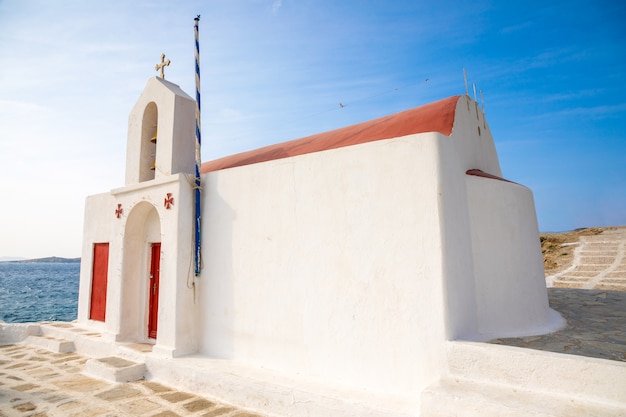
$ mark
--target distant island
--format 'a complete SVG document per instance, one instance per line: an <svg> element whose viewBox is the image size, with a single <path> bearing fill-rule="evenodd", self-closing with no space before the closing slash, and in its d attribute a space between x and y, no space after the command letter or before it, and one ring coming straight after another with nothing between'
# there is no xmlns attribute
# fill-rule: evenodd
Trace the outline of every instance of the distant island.
<svg viewBox="0 0 626 417"><path fill-rule="evenodd" d="M16 260L10 260L4 262L19 263L80 263L81 258L68 258L56 257L52 257L40 258L36 259Z"/></svg>

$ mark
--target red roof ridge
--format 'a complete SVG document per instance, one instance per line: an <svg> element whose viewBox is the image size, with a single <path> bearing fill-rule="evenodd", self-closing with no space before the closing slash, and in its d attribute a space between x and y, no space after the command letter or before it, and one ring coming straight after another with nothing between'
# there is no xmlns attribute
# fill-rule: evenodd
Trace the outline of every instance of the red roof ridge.
<svg viewBox="0 0 626 417"><path fill-rule="evenodd" d="M340 148L358 144L427 132L436 132L449 136L452 132L457 102L461 96L454 96L448 98L390 115L353 125L326 132L313 135L290 141L272 145L206 162L201 167L201 173L205 173L225 169L316 152Z"/></svg>
<svg viewBox="0 0 626 417"><path fill-rule="evenodd" d="M502 177L487 173L479 169L471 169L466 171L467 176L468 175L481 177L491 179L517 184L517 183L514 182L506 179Z"/></svg>

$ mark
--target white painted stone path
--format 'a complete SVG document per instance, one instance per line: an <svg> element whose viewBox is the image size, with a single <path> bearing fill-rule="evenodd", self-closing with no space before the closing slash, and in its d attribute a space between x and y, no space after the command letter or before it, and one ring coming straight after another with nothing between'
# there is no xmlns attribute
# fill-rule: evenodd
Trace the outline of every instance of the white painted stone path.
<svg viewBox="0 0 626 417"><path fill-rule="evenodd" d="M591 236L581 236L580 241L575 246L573 264L568 268L555 274L546 277L547 287L556 287L590 289L626 291L626 227L609 228L600 234Z"/></svg>

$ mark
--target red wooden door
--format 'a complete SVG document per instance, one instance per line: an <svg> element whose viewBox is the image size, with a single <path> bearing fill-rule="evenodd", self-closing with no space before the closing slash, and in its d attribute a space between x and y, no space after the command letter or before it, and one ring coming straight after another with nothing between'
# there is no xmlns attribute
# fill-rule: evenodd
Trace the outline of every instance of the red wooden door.
<svg viewBox="0 0 626 417"><path fill-rule="evenodd" d="M151 338L156 339L157 335L158 311L159 286L160 270L160 261L161 243L153 243L151 249L150 273L149 286L149 298L148 321L148 337Z"/></svg>
<svg viewBox="0 0 626 417"><path fill-rule="evenodd" d="M94 243L93 260L92 280L90 310L90 319L101 321L105 321L106 311L106 298L107 292L108 270L109 243Z"/></svg>

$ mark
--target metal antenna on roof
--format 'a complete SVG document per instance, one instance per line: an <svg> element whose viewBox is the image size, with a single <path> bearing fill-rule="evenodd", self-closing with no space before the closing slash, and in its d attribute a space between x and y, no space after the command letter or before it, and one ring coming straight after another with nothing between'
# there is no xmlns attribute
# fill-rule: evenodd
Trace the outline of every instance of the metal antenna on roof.
<svg viewBox="0 0 626 417"><path fill-rule="evenodd" d="M481 106L484 113L484 102L482 90L481 89L479 90L481 101Z"/></svg>
<svg viewBox="0 0 626 417"><path fill-rule="evenodd" d="M463 68L464 80L466 92L466 95L469 96L468 86L466 70L467 69Z"/></svg>
<svg viewBox="0 0 626 417"><path fill-rule="evenodd" d="M478 102L477 101L476 85L474 82L473 84L473 89L474 97L474 101Z"/></svg>

